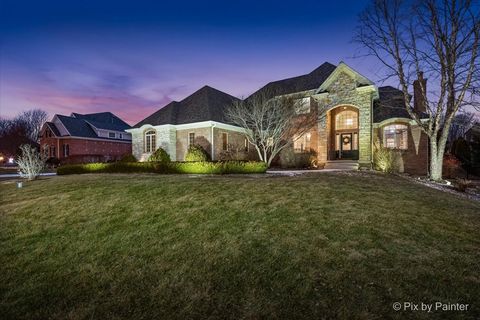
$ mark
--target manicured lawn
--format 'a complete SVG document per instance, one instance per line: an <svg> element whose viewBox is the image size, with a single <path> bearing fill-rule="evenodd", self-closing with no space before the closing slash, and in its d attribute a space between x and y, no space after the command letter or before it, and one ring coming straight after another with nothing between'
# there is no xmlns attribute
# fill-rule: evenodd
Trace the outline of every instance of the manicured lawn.
<svg viewBox="0 0 480 320"><path fill-rule="evenodd" d="M117 175L91 175L52 177L26 184L23 189L15 190L14 181L0 181L0 319L210 319L308 318L405 319L415 318L474 319L480 316L480 204L396 178L372 174L323 174L296 177ZM396 301L462 303L470 304L468 312L394 312L391 305Z"/></svg>

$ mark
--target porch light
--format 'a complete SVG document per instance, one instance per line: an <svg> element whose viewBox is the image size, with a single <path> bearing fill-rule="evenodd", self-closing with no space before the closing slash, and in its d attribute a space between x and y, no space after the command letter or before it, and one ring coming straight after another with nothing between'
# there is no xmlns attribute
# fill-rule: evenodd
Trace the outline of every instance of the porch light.
<svg viewBox="0 0 480 320"><path fill-rule="evenodd" d="M14 160L13 156L12 158L11 156L8 160L8 161L9 164L13 164Z"/></svg>
<svg viewBox="0 0 480 320"><path fill-rule="evenodd" d="M4 157L2 156L0 156L0 161L3 161L4 159Z"/></svg>

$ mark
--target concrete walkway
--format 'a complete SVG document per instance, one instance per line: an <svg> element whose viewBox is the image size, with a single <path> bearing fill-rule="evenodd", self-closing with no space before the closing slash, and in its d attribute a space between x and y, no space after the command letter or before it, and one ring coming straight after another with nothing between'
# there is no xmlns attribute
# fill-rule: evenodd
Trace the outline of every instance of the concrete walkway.
<svg viewBox="0 0 480 320"><path fill-rule="evenodd" d="M5 178L20 178L20 174L16 173L14 174L0 174L0 179ZM54 176L57 174L54 172L52 173L41 173L40 176Z"/></svg>
<svg viewBox="0 0 480 320"><path fill-rule="evenodd" d="M267 172L265 173L271 174L284 175L291 176L300 175L308 173L326 173L330 172L351 171L358 171L355 169L321 169L317 170L267 170Z"/></svg>

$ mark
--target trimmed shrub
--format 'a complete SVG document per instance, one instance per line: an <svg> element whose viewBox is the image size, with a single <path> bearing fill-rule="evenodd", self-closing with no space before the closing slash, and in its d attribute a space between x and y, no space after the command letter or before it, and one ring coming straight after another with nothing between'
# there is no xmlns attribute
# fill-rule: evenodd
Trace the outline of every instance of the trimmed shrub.
<svg viewBox="0 0 480 320"><path fill-rule="evenodd" d="M203 149L203 147L199 145L193 144L194 145L190 145L185 156L185 161L188 162L202 162L209 161L210 157L208 153Z"/></svg>
<svg viewBox="0 0 480 320"><path fill-rule="evenodd" d="M133 154L127 154L123 156L120 160L120 162L136 162L138 161Z"/></svg>
<svg viewBox="0 0 480 320"><path fill-rule="evenodd" d="M170 156L169 155L163 148L159 147L149 158L148 161L150 162L154 162L167 163L171 162Z"/></svg>
<svg viewBox="0 0 480 320"><path fill-rule="evenodd" d="M79 174L92 173L137 173L184 174L207 174L254 173L265 173L267 169L265 162L256 162L228 161L226 162L172 162L168 163L154 162L146 162L126 163L122 162L112 163L96 163L69 165L62 166L57 169L57 175Z"/></svg>

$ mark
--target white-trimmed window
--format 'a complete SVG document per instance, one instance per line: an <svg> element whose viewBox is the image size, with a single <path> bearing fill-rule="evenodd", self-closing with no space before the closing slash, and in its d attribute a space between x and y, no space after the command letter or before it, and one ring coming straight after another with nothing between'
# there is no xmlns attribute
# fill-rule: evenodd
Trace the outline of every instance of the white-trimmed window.
<svg viewBox="0 0 480 320"><path fill-rule="evenodd" d="M115 138L116 136L114 132L109 132L109 138Z"/></svg>
<svg viewBox="0 0 480 320"><path fill-rule="evenodd" d="M303 114L310 113L311 106L311 102L310 97L306 97L308 98L297 99L294 104L295 106L295 110L296 114Z"/></svg>
<svg viewBox="0 0 480 320"><path fill-rule="evenodd" d="M195 141L195 134L194 132L190 132L188 135L188 146L194 145Z"/></svg>
<svg viewBox="0 0 480 320"><path fill-rule="evenodd" d="M403 124L394 124L383 127L383 143L384 147L394 149L408 149L408 126Z"/></svg>
<svg viewBox="0 0 480 320"><path fill-rule="evenodd" d="M306 133L299 137L294 137L294 151L297 152L306 152L310 151L311 145L310 147L311 137L311 133Z"/></svg>
<svg viewBox="0 0 480 320"><path fill-rule="evenodd" d="M145 133L144 140L145 144L144 147L145 153L150 153L155 151L156 149L156 135L155 130L150 130L146 132Z"/></svg>
<svg viewBox="0 0 480 320"><path fill-rule="evenodd" d="M228 133L224 132L222 132L222 150L226 151L227 149L228 151Z"/></svg>
<svg viewBox="0 0 480 320"><path fill-rule="evenodd" d="M64 144L63 146L62 144L63 157L68 157L69 155L69 146L68 144Z"/></svg>

